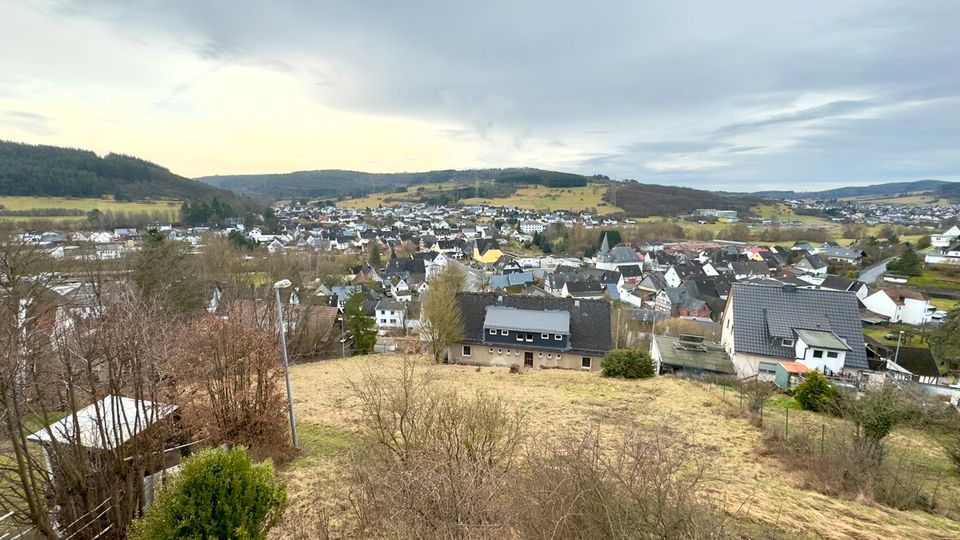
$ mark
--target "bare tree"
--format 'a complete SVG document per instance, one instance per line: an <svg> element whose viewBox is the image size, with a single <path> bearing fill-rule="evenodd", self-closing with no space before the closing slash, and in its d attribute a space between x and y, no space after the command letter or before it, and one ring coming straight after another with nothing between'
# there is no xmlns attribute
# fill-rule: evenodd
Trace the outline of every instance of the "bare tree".
<svg viewBox="0 0 960 540"><path fill-rule="evenodd" d="M463 328L462 315L456 297L464 288L466 279L465 273L456 265L451 264L446 266L431 282L429 288L423 298L421 307L422 317L421 334L423 339L428 342L435 363L441 363L446 348L463 338Z"/></svg>

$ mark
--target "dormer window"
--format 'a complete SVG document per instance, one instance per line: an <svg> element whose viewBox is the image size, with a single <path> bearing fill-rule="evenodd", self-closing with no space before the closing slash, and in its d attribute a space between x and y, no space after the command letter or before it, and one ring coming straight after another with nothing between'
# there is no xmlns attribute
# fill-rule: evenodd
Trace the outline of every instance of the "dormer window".
<svg viewBox="0 0 960 540"><path fill-rule="evenodd" d="M563 336L560 334L555 334L554 337L555 340L559 341L563 339Z"/></svg>
<svg viewBox="0 0 960 540"><path fill-rule="evenodd" d="M495 329L490 329L489 332L490 335L495 335L497 334L497 330Z"/></svg>
<svg viewBox="0 0 960 540"><path fill-rule="evenodd" d="M782 346L786 347L790 347L794 346L794 339L789 339L785 338L781 340L781 342Z"/></svg>

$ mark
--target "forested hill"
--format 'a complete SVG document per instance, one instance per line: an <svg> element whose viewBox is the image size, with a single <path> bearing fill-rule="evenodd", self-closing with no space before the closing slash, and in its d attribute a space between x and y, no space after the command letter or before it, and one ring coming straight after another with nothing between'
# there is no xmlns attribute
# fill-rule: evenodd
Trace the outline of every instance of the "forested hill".
<svg viewBox="0 0 960 540"><path fill-rule="evenodd" d="M230 192L179 176L160 166L137 158L116 154L110 154L102 158L90 151L75 149L0 141L0 195L94 198L112 196L117 200L173 199L185 201L211 201L215 198L222 202L241 207L249 207L251 202Z"/></svg>
<svg viewBox="0 0 960 540"><path fill-rule="evenodd" d="M530 168L505 168L499 169L442 170L410 173L372 173L343 170L323 170L305 171L280 174L240 175L221 175L197 178L196 180L221 188L258 198L280 199L294 197L324 198L359 197L378 192L391 192L400 188L422 184L452 181L466 183L493 181L497 183L517 185L540 184L553 187L573 187L586 185L592 178L582 175Z"/></svg>
<svg viewBox="0 0 960 540"><path fill-rule="evenodd" d="M627 215L639 217L664 216L673 216L693 213L696 209L711 208L725 210L735 210L742 214L748 213L753 206L763 201L754 195L707 191L683 187L640 183L635 181L626 181L619 184L614 184L604 197L607 202L624 209Z"/></svg>
<svg viewBox="0 0 960 540"><path fill-rule="evenodd" d="M761 191L753 194L764 198L820 200L859 197L872 197L895 196L918 193L924 193L949 198L956 198L960 193L960 183L937 180L920 180L904 182L894 182L864 186L853 186L814 192L776 191Z"/></svg>

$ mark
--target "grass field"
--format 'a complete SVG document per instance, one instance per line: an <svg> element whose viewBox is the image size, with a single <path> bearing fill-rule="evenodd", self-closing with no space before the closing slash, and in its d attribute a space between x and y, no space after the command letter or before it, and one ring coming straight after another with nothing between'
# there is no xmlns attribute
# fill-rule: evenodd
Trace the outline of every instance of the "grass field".
<svg viewBox="0 0 960 540"><path fill-rule="evenodd" d="M430 367L442 385L458 392L480 391L501 396L528 413L530 431L548 437L578 433L597 425L606 435L614 434L632 422L650 425L664 423L690 434L695 447L691 450L717 456L717 466L710 471L709 485L727 511L755 538L853 538L868 539L960 537L960 522L928 513L896 510L860 500L843 500L800 488L801 479L763 451L761 430L733 414L718 387L670 378L633 381L610 380L593 373L552 370L510 375L506 369L457 366ZM349 382L359 380L364 369L396 369L399 357L379 355L294 366L292 375L303 448L303 456L281 468L281 474L288 483L290 502L284 522L272 536L289 537L298 531L315 530L318 522L328 522L334 537L353 519L343 464L349 449L358 438L359 404ZM894 432L895 441L907 441L942 470L941 499L953 512L960 503L960 477L952 471L941 450L920 433ZM791 421L801 421L805 412L791 410ZM774 406L791 407L790 401L780 398Z"/></svg>
<svg viewBox="0 0 960 540"><path fill-rule="evenodd" d="M594 208L599 214L608 214L621 211L621 209L609 205L602 200L607 189L604 185L594 185L572 188L550 188L543 186L531 186L519 187L512 196L504 198L469 198L458 201L462 204L484 204L532 210L560 210L581 211ZM455 187L464 187L472 185L453 182L446 182L411 186L406 193L377 193L360 198L350 199L338 202L338 206L346 208L370 208L395 206L404 201L416 201L421 191L434 191L440 189L451 189Z"/></svg>
<svg viewBox="0 0 960 540"><path fill-rule="evenodd" d="M363 197L344 200L336 203L337 207L358 209L396 206L405 201L410 202L416 202L418 194L424 191L433 191L461 187L469 185L451 181L446 182L420 184L413 186L409 186L407 192L397 193L375 193ZM389 202L384 199L394 199Z"/></svg>
<svg viewBox="0 0 960 540"><path fill-rule="evenodd" d="M158 212L167 214L171 220L177 218L180 207L180 201L124 202L118 202L111 199L47 197L23 197L1 196L0 203L5 210L24 211L47 209L75 209L88 212L94 209L98 209L103 212L149 213ZM87 216L50 216L36 215L34 216L0 216L0 220L10 220L19 221L40 219L45 220L60 221L83 220Z"/></svg>
<svg viewBox="0 0 960 540"><path fill-rule="evenodd" d="M892 204L915 205L919 206L928 205L934 205L951 204L950 200L941 198L920 192L921 193L910 193L899 196L872 196L852 197L840 199L845 201L868 202L886 204Z"/></svg>

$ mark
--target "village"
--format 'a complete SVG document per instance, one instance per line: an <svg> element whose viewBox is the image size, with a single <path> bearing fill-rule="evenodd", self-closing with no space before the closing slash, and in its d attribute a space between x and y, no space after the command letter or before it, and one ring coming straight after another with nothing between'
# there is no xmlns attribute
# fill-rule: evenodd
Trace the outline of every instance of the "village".
<svg viewBox="0 0 960 540"><path fill-rule="evenodd" d="M440 365L498 369L511 372L554 370L602 374L616 351L635 351L648 358L655 377L732 382L739 388L741 411L745 393L761 383L788 397L812 375L822 375L832 387L857 394L893 385L932 402L958 407L958 367L948 358L938 358L931 343L957 303L957 290L935 287L911 277L931 273L948 278L960 264L960 227L940 225L953 217L930 222L928 235L854 241L757 242L720 239L651 238L644 227L663 227L665 223L560 211L541 211L489 206L433 206L414 204L365 209L296 203L276 206L274 230L230 218L219 226L20 232L10 240L40 252L52 263L43 276L44 302L22 301L18 320L49 320L35 329L51 336L68 336L84 327L90 332L141 285L135 261L161 246L181 250L181 262L195 260L197 268L220 266L190 289L196 307L226 324L270 334L284 327L283 360L295 367L289 425L296 426L297 368L360 356L431 355ZM40 428L25 439L54 455L53 446L94 437L91 447L122 447L178 417L179 407L117 392L76 411L76 420ZM749 224L755 235L772 224L725 210L702 209L685 218L699 225L705 220L728 227ZM179 467L173 453L166 460L145 462L144 501L148 506L162 480ZM434 308L425 305L432 291L451 296L443 311L456 314L457 330L446 337ZM104 417L118 413L150 419L136 427L110 420L119 440L96 441ZM197 443L162 442L184 456ZM913 220L895 225L916 233L919 221ZM459 276L459 285L449 290L450 275ZM161 263L159 272L177 273ZM188 289L181 277L173 286ZM300 446L294 429L293 447Z"/></svg>

